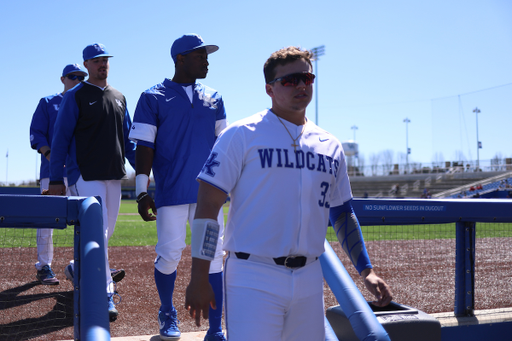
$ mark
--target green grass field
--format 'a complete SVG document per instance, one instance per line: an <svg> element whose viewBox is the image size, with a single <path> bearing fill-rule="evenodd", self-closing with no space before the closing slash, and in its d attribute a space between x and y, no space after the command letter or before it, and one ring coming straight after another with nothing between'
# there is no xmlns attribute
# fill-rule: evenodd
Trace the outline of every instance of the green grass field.
<svg viewBox="0 0 512 341"><path fill-rule="evenodd" d="M157 241L156 222L144 222L137 212L137 203L133 200L122 200L119 217L118 218L115 232L109 242L109 246L135 246L156 245ZM187 222L187 231L186 244L189 245L191 234L189 226ZM224 205L224 215L226 221L229 205Z"/></svg>
<svg viewBox="0 0 512 341"><path fill-rule="evenodd" d="M366 226L362 226L362 230L365 241L396 240L420 240L443 239L455 239L455 223L449 224L433 224L411 225ZM476 228L476 238L493 238L512 237L512 223L477 223ZM337 241L336 237L332 228L328 228L327 237L328 241Z"/></svg>
<svg viewBox="0 0 512 341"><path fill-rule="evenodd" d="M156 222L144 222L137 213L137 203L133 200L122 200L119 214L114 234L109 242L109 246L146 246L156 245L157 240L156 227ZM432 225L409 225L387 226L362 226L365 241L394 240L446 239L455 238L455 224L436 224ZM0 247L36 247L36 229L16 229L6 228L0 230ZM477 223L477 238L498 237L512 237L512 223ZM66 230L54 230L54 239L60 247L73 247L73 228L67 228ZM329 227L327 237L329 241L337 241L333 229ZM186 243L190 245L190 229L187 223L187 234ZM226 221L229 204L223 207Z"/></svg>

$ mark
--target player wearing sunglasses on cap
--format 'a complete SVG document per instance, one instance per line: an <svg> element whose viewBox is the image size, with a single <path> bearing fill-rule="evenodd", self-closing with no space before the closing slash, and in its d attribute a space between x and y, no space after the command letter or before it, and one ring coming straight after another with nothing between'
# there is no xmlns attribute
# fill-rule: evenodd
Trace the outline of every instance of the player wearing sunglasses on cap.
<svg viewBox="0 0 512 341"><path fill-rule="evenodd" d="M49 187L49 164L53 134L53 130L59 107L65 93L82 81L87 74L79 64L70 64L65 66L60 79L64 86L64 91L40 99L39 103L33 115L30 127L30 142L31 148L41 154L40 177L40 187L41 193ZM44 285L58 285L59 281L56 276L51 267L53 256L53 229L47 229L41 228L37 230L36 238L37 244L37 255L38 261L35 265L37 271L36 278ZM63 180L67 181L66 176Z"/></svg>
<svg viewBox="0 0 512 341"><path fill-rule="evenodd" d="M342 145L336 138L307 119L306 109L312 98L314 77L311 63L312 53L295 47L288 47L273 53L264 65L265 89L272 102L272 108L231 124L219 136L207 161L198 177L199 182L198 203L191 235L205 235L203 239L192 238L192 267L191 280L186 293L186 307L199 326L201 316L208 317L208 307L215 304L215 298L208 284L207 271L214 249L216 213L230 192L231 201L225 232L224 249L229 252L225 263L225 315L228 341L324 340L323 275L318 257L324 252L324 242L330 218L342 246L361 275L367 287L375 296L377 305L386 305L392 300L391 291L385 282L373 272L360 228L351 206L352 195Z"/></svg>

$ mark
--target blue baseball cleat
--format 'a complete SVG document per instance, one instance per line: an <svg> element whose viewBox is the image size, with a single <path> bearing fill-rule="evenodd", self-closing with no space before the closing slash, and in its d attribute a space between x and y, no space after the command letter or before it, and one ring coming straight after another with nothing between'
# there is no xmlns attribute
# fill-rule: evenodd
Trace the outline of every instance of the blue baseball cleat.
<svg viewBox="0 0 512 341"><path fill-rule="evenodd" d="M116 308L115 307L116 303L115 305L113 298L113 295L109 295L108 300L108 310L110 323L116 321L118 316L118 312Z"/></svg>
<svg viewBox="0 0 512 341"><path fill-rule="evenodd" d="M72 282L73 282L74 276L74 272L73 268L71 264L68 264L65 268L65 274L66 278Z"/></svg>
<svg viewBox="0 0 512 341"><path fill-rule="evenodd" d="M218 332L216 333L210 334L206 334L204 340L205 341L227 341L227 340L224 335L223 332Z"/></svg>
<svg viewBox="0 0 512 341"><path fill-rule="evenodd" d="M56 277L55 273L54 273L49 265L45 265L41 270L37 270L36 278L44 285L58 285L59 281Z"/></svg>
<svg viewBox="0 0 512 341"><path fill-rule="evenodd" d="M166 313L159 311L158 319L160 334L160 340L179 340L181 336L181 333L177 325L181 322L177 318L177 312L175 308L170 312Z"/></svg>
<svg viewBox="0 0 512 341"><path fill-rule="evenodd" d="M114 294L109 294L108 301L108 311L110 323L116 321L119 313L118 312L116 308L115 309L116 304L113 299L113 295L117 295L120 297L116 291ZM65 268L65 272L66 278L72 282L73 282L74 278L74 272L73 268L71 264L68 264Z"/></svg>

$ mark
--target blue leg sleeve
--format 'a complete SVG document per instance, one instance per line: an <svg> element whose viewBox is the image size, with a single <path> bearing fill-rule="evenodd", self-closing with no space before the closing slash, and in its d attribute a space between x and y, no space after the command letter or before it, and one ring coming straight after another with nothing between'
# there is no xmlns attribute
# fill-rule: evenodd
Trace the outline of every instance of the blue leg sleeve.
<svg viewBox="0 0 512 341"><path fill-rule="evenodd" d="M222 330L222 324L223 302L223 272L218 272L220 273L209 274L209 281L211 285L215 295L216 309L209 308L209 329L207 333L211 334L223 331Z"/></svg>
<svg viewBox="0 0 512 341"><path fill-rule="evenodd" d="M162 273L155 268L154 274L156 287L160 297L161 305L160 310L164 312L170 312L173 308L173 304L172 302L173 298L173 293L177 274L177 270L172 273L173 274L166 275Z"/></svg>

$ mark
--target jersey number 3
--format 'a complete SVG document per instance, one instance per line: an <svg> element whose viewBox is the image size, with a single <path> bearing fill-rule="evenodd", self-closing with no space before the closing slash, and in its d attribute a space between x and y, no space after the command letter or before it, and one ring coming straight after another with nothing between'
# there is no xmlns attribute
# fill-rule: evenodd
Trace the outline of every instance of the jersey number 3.
<svg viewBox="0 0 512 341"><path fill-rule="evenodd" d="M330 208L330 205L328 201L326 201L326 197L329 187L329 183L325 182L322 182L320 186L321 188L321 198L318 202L320 207Z"/></svg>

